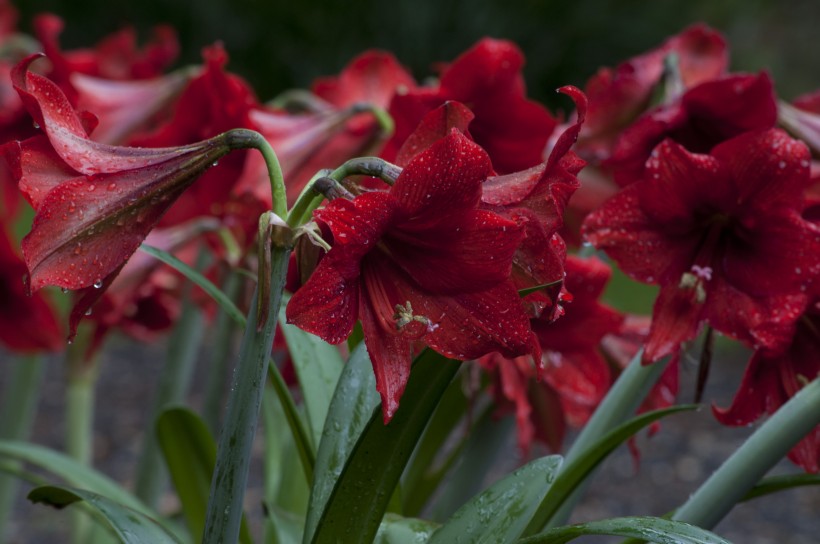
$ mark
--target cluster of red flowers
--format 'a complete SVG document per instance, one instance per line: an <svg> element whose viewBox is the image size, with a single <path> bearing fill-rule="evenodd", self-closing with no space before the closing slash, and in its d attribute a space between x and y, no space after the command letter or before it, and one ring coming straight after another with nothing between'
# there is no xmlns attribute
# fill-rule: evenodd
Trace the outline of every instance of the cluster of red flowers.
<svg viewBox="0 0 820 544"><path fill-rule="evenodd" d="M523 54L510 42L485 38L442 69L435 84L421 86L389 53L370 51L353 60L338 77L317 80L311 93L272 107L261 103L244 80L226 71L227 55L219 45L205 49L203 67L162 74L177 52L172 31L158 28L156 41L139 50L127 30L103 41L95 50L63 52L58 45L59 19L42 15L36 32L50 63L20 52L4 66L15 92L2 93L8 175L36 212L32 230L22 243L31 291L51 284L81 292L71 318L72 331L92 304L97 343L113 326L143 338L174 321L178 277L131 256L143 240L167 248L181 248L205 230L224 229L248 252L259 214L272 206L265 163L255 154L231 151L218 135L236 127L259 131L279 154L291 205L315 173L368 153L393 162L398 173L387 185L352 177L314 216L330 248L295 292L287 308L288 321L333 343L343 342L359 320L375 372L386 422L394 415L409 375L412 355L423 345L456 359L476 359L495 379L493 390L500 405L515 409L522 448L537 438L558 449L566 424L583 425L618 373L643 344L645 363L673 356L706 325L756 349L733 406L715 412L722 422L741 425L773 410L820 372L817 275L820 264L816 184L812 185L812 151L820 152L820 100L813 96L778 105L769 75L727 74L728 54L723 38L709 28L694 26L652 51L594 75L583 92L573 86L559 89L574 101L577 113L565 124L527 96L522 76ZM611 272L602 259L567 256L567 247L585 240L609 255L629 277L661 287L651 321L622 314L598 301ZM644 406L659 407L675 402L678 369L672 364ZM807 470L818 471L819 429L791 454ZM17 196L7 191L4 225L14 218ZM10 298L21 299L19 277L4 280ZM378 119L386 110L396 124L390 135ZM3 259L20 259L3 243ZM216 255L236 261L211 240ZM38 347L54 347L53 338Z"/></svg>

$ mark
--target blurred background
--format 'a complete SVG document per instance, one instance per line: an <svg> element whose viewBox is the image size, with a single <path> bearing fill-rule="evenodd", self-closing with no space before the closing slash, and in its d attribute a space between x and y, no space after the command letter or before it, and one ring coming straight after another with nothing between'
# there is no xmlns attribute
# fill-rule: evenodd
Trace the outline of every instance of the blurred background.
<svg viewBox="0 0 820 544"><path fill-rule="evenodd" d="M701 20L725 33L731 46L732 69L747 71L770 70L784 99L820 87L820 56L808 54L815 40L820 6L813 0L726 0L719 2L704 0L649 2L634 0L580 0L559 2L550 0L456 0L432 2L413 0L302 0L13 0L22 13L22 29L29 29L31 19L37 12L52 11L67 21L62 43L68 48L89 45L115 29L131 23L146 37L154 24L168 23L178 31L182 49L180 64L198 62L200 48L221 39L231 55L230 69L246 77L265 101L284 89L308 85L315 76L334 74L352 57L371 46L390 50L419 78L429 76L432 63L451 60L484 35L514 40L527 55L526 78L531 96L553 106L562 103L552 91L563 84L581 85L598 67L612 65L659 43L691 23Z"/></svg>

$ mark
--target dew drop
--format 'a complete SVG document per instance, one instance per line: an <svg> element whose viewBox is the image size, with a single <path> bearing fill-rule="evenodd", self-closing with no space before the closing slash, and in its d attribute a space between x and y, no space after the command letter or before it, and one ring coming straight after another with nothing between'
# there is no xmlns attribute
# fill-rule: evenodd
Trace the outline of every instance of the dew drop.
<svg viewBox="0 0 820 544"><path fill-rule="evenodd" d="M69 289L64 287L62 289L61 287L61 292L65 294L67 294L69 291Z"/></svg>
<svg viewBox="0 0 820 544"><path fill-rule="evenodd" d="M40 125L35 121L34 120L33 125L34 129L40 129Z"/></svg>
<svg viewBox="0 0 820 544"><path fill-rule="evenodd" d="M215 162L212 162L211 166L214 167L218 166L218 161L213 161Z"/></svg>
<svg viewBox="0 0 820 544"><path fill-rule="evenodd" d="M94 282L93 286L95 289L99 289L101 288L103 284L102 280L99 279Z"/></svg>

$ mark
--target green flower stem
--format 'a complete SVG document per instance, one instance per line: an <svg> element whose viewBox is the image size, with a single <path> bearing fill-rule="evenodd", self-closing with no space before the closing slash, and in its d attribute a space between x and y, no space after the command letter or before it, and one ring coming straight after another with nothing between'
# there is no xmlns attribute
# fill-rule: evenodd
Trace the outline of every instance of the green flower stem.
<svg viewBox="0 0 820 544"><path fill-rule="evenodd" d="M81 326L73 342L66 351L67 380L66 393L66 427L65 448L68 455L82 464L91 466L93 458L93 428L95 401L95 387L99 371L99 358L95 356L90 359L86 358L86 351L91 331L88 327ZM79 510L72 513L71 543L78 544L88 542L90 526L86 512Z"/></svg>
<svg viewBox="0 0 820 544"><path fill-rule="evenodd" d="M191 299L192 283L186 283L182 297L182 312L168 340L168 348L167 357L159 378L158 387L148 419L148 425L144 437L141 455L138 462L135 479L135 494L147 505L155 509L168 481L167 472L161 451L158 444L155 427L156 421L162 411L171 405L183 402L189 389L204 327L204 318L201 311ZM197 269L203 269L206 253L202 250L197 259Z"/></svg>
<svg viewBox="0 0 820 544"><path fill-rule="evenodd" d="M36 355L28 355L16 361L4 363L11 367L7 384L3 391L2 401L0 405L0 439L7 440L26 440L30 433L40 394L40 390L45 366L41 357ZM17 491L20 483L17 477L9 475L0 475L0 539L7 533L6 523L15 501Z"/></svg>
<svg viewBox="0 0 820 544"><path fill-rule="evenodd" d="M672 516L673 520L682 521L708 529L713 527L757 484L759 480L820 422L820 377L816 379L799 392L766 421L732 455Z"/></svg>
<svg viewBox="0 0 820 544"><path fill-rule="evenodd" d="M314 186L315 182L325 177L329 177L340 183L348 176L359 175L378 177L389 185L393 184L400 173L402 168L376 157L362 157L349 160L335 170L322 170L313 176L300 195L288 215L287 224L293 228L309 222L313 211L319 207L325 198Z"/></svg>
<svg viewBox="0 0 820 544"><path fill-rule="evenodd" d="M643 351L639 351L618 378L584 427L565 455L564 466L581 455L590 448L595 446L600 438L633 415L660 377L669 362L669 358L644 366L641 361ZM580 486L549 520L539 520L538 527L531 525L525 534L530 535L545 529L565 524L583 494L584 486Z"/></svg>
<svg viewBox="0 0 820 544"><path fill-rule="evenodd" d="M290 250L278 247L273 249L271 261L267 319L260 330L257 326L257 297L253 295L238 362L235 371L222 431L219 439L216 464L210 490L203 543L233 543L237 541L243 511L242 506L248 475L251 449L257 426L278 313L284 287Z"/></svg>
<svg viewBox="0 0 820 544"><path fill-rule="evenodd" d="M309 221L312 213L321 203L324 198L324 196L314 189L314 183L315 181L331 174L332 170L326 169L318 172L311 178L299 196L288 214L287 223L291 228L299 226Z"/></svg>
<svg viewBox="0 0 820 544"><path fill-rule="evenodd" d="M379 137L385 140L391 137L395 130L395 123L389 113L384 109L369 103L362 103L355 106L356 112L368 112L372 114L376 120L380 130Z"/></svg>
<svg viewBox="0 0 820 544"><path fill-rule="evenodd" d="M243 149L252 148L258 150L263 156L269 173L273 207L272 211L283 220L287 215L287 202L285 184L281 166L274 150L263 136L257 132L246 129L234 129L226 133L228 145L233 149Z"/></svg>
<svg viewBox="0 0 820 544"><path fill-rule="evenodd" d="M392 185L402 170L402 168L377 157L360 157L349 160L333 172L328 176L341 183L347 176L360 175L377 177L385 181L388 185Z"/></svg>
<svg viewBox="0 0 820 544"><path fill-rule="evenodd" d="M223 404L224 385L229 361L234 347L235 334L238 328L236 323L225 310L220 309L215 322L213 333L214 338L209 363L203 408L203 417L214 435L218 435L220 416ZM229 271L222 288L223 292L230 300L235 301L239 295L243 284L241 276L233 271Z"/></svg>

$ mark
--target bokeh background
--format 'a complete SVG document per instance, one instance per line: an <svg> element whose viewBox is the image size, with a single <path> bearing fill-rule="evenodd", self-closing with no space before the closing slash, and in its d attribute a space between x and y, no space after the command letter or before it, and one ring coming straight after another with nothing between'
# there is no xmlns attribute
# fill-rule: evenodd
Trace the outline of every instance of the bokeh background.
<svg viewBox="0 0 820 544"><path fill-rule="evenodd" d="M66 49L86 47L123 25L133 25L144 39L159 22L175 27L182 47L178 66L199 62L202 47L221 40L232 58L228 69L245 77L264 101L289 88L308 86L315 77L337 73L355 54L372 47L390 50L420 79L431 75L436 62L451 60L485 35L514 40L526 54L525 76L530 94L556 111L569 105L553 91L566 83L581 86L600 66L610 66L657 45L692 22L703 21L723 32L730 43L732 68L737 71L770 71L780 95L786 99L820 88L820 53L816 53L820 6L815 0L691 0L687 1L587 0L564 1L512 0L395 1L359 0L298 1L290 0L12 0L21 12L21 30L30 30L32 16L46 10L60 15L67 24L61 41ZM625 450L604 465L576 519L581 520L620 515L661 514L680 503L751 431L718 427L708 409L670 421L656 438L642 442L643 458L639 471ZM161 356L147 348L122 341L102 363L98 404L95 464L108 474L128 481L145 424L142 407L152 397ZM810 544L820 542L820 491L804 489L738 507L717 531L738 544ZM35 440L59 448L61 440L64 370L58 360L49 363L46 393L35 431ZM14 542L57 542L62 518L21 502ZM736 388L747 354L732 350L719 354L705 398L726 406ZM653 293L631 286L621 277L608 289L608 297L624 310L648 311ZM695 371L693 362L684 362L683 401L690 400ZM500 472L519 461L514 454L500 461ZM794 470L784 463L780 471Z"/></svg>
<svg viewBox="0 0 820 544"><path fill-rule="evenodd" d="M132 23L145 37L153 25L162 22L172 25L179 33L182 49L180 64L198 62L200 48L221 39L232 56L230 68L248 78L262 99L267 99L284 89L307 85L316 76L336 73L352 56L372 46L390 50L419 77L428 76L433 63L452 59L484 35L510 39L519 44L529 58L525 73L531 96L555 104L554 89L564 84L581 84L600 66L611 65L653 46L692 22L703 21L723 31L731 44L733 69L746 71L769 70L785 99L820 86L820 55L814 54L820 17L820 6L815 0L671 0L650 2L635 0L443 0L437 1L403 0L11 0L21 9L23 28L27 28L34 14L45 10L60 14L67 22L63 40L67 47L87 46L118 27Z"/></svg>

